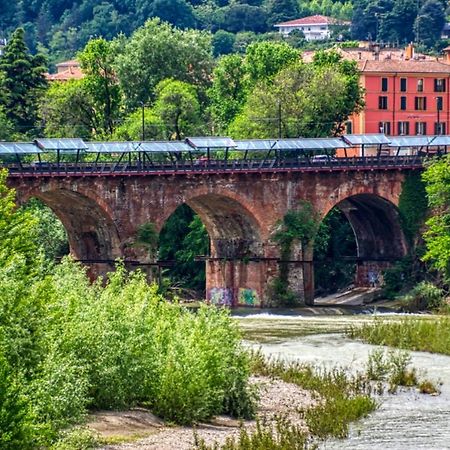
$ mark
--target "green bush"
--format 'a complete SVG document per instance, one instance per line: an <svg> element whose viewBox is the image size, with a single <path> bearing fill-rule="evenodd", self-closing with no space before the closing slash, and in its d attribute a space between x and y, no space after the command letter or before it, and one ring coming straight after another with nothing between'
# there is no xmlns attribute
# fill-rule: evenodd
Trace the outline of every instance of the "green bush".
<svg viewBox="0 0 450 450"><path fill-rule="evenodd" d="M52 292L52 298L48 305L50 321L46 336L54 355L68 355L66 377L70 378L72 364L80 368L77 379L71 381L72 388L63 393L67 399L77 395L94 408L124 408L137 404L145 404L161 417L179 423L190 423L224 412L251 415L253 409L251 395L246 386L249 373L247 360L240 344L240 334L226 311L204 306L194 313L176 304L168 304L157 292L157 288L146 283L144 275L139 272L128 274L121 265L111 274L105 287L100 282L90 285L82 269L67 260L57 268L55 275L48 280L47 292ZM49 380L58 375L54 366L49 372ZM70 405L82 407L82 402L68 402L61 410ZM43 373L39 386L45 378Z"/></svg>
<svg viewBox="0 0 450 450"><path fill-rule="evenodd" d="M3 450L12 450L21 449L25 450L34 448L34 418L29 400L24 394L23 381L19 375L13 373L2 353L0 353L0 448Z"/></svg>
<svg viewBox="0 0 450 450"><path fill-rule="evenodd" d="M444 306L444 295L443 291L431 283L424 281L415 286L410 292L401 298L401 302L404 310L411 312L427 310L438 310Z"/></svg>

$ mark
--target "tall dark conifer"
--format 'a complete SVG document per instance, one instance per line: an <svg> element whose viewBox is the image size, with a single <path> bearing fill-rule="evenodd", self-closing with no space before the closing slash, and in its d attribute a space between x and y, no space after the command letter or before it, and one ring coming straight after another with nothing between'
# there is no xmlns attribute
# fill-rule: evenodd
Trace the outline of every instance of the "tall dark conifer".
<svg viewBox="0 0 450 450"><path fill-rule="evenodd" d="M4 109L6 115L14 125L18 133L32 133L35 128L38 117L38 102L39 98L47 84L44 75L46 70L45 65L45 58L39 54L35 56L31 55L25 43L24 36L25 34L23 29L19 28L13 34L10 40L5 48L4 53L0 58L0 88L3 94L0 100Z"/></svg>

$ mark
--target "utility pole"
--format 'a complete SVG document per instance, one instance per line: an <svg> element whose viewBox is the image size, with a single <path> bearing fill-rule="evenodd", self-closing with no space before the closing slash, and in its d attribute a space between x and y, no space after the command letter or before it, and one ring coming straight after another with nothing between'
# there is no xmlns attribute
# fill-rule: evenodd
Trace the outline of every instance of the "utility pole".
<svg viewBox="0 0 450 450"><path fill-rule="evenodd" d="M280 138L281 140L282 134L282 124L281 107L281 102L282 101L278 100L278 138Z"/></svg>
<svg viewBox="0 0 450 450"><path fill-rule="evenodd" d="M143 102L141 102L142 112L142 135L141 137L142 141L145 141L145 103Z"/></svg>
<svg viewBox="0 0 450 450"><path fill-rule="evenodd" d="M442 133L440 121L440 111L442 107L442 98L440 97L436 97L437 116L437 130L436 130L438 135L441 135Z"/></svg>

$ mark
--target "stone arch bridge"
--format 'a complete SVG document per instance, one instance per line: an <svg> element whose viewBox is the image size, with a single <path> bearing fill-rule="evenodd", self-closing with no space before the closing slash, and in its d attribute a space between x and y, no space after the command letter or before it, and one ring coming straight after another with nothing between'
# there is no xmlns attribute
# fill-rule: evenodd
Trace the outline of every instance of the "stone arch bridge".
<svg viewBox="0 0 450 450"><path fill-rule="evenodd" d="M293 252L292 260L280 265L280 249L272 239L278 223L290 209L295 209L302 200L310 202L322 219L335 206L341 209L354 229L357 245L357 258L356 285L369 285L369 272L379 272L393 261L402 257L407 251L407 244L401 229L397 207L405 175L408 171L420 169L420 165L410 166L378 165L343 167L315 167L286 170L282 168L259 171L205 170L200 172L146 173L46 173L10 173L9 185L16 189L19 202L23 203L32 197L37 197L50 207L61 220L67 230L72 255L77 259L89 262L96 274L111 269L113 259L123 258L127 261L149 262L142 251L134 245L138 228L143 224L153 222L158 232L179 205L186 203L199 215L205 225L211 240L211 254L206 258L207 298L213 302L231 305L247 304L258 305L268 304L273 280L279 275L280 267L289 267L289 287L298 295L299 303L313 304L314 280L311 249Z"/></svg>

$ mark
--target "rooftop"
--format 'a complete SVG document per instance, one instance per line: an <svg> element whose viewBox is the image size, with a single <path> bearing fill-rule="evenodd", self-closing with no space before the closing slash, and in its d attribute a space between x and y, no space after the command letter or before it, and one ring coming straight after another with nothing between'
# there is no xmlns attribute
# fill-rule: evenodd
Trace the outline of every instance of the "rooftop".
<svg viewBox="0 0 450 450"><path fill-rule="evenodd" d="M450 75L450 65L440 61L435 60L419 59L418 60L412 59L410 60L372 60L358 61L359 69L363 72L382 72L380 73L389 72L412 73L436 73Z"/></svg>
<svg viewBox="0 0 450 450"><path fill-rule="evenodd" d="M337 19L326 16L320 15L315 15L311 16L305 17L302 18L284 22L274 25L276 27L294 26L299 25L306 26L311 25L315 25L334 24L341 21Z"/></svg>

